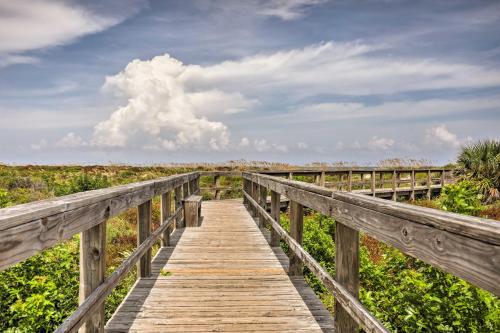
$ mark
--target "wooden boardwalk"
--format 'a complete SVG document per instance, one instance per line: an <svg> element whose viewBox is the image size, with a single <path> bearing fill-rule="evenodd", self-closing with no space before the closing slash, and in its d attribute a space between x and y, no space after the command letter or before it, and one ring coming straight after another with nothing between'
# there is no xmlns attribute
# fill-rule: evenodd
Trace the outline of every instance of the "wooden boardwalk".
<svg viewBox="0 0 500 333"><path fill-rule="evenodd" d="M204 201L202 207L203 222L200 227L177 229L172 236L171 246L162 248L152 262L152 277L140 279L106 325L106 332L333 332L333 322L329 313L301 277L289 277L287 273L288 260L280 248L270 248L266 229L263 234L240 200Z"/></svg>

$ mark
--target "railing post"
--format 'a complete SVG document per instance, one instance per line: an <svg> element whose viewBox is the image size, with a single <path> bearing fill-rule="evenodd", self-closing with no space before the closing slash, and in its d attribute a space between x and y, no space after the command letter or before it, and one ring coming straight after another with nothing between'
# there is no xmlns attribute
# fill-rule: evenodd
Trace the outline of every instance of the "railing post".
<svg viewBox="0 0 500 333"><path fill-rule="evenodd" d="M352 190L352 170L349 170L348 179L348 192L351 192Z"/></svg>
<svg viewBox="0 0 500 333"><path fill-rule="evenodd" d="M431 170L427 170L427 193L426 195L428 200L432 199L431 198L431 182L432 184L431 177Z"/></svg>
<svg viewBox="0 0 500 333"><path fill-rule="evenodd" d="M252 197L258 204L259 200L259 187L258 183L254 182L253 184L252 182ZM255 217L259 217L259 215L257 209L258 208L253 208L252 215Z"/></svg>
<svg viewBox="0 0 500 333"><path fill-rule="evenodd" d="M376 173L374 169L371 174L371 186L372 196L375 197L376 195Z"/></svg>
<svg viewBox="0 0 500 333"><path fill-rule="evenodd" d="M280 196L279 192L271 191L271 215L276 222L280 223ZM271 247L278 247L279 245L280 238L276 231L272 227L271 230Z"/></svg>
<svg viewBox="0 0 500 333"><path fill-rule="evenodd" d="M289 172L288 178L291 180L293 180L293 172Z"/></svg>
<svg viewBox="0 0 500 333"><path fill-rule="evenodd" d="M161 224L165 223L166 219L172 215L171 204L171 192L166 192L168 193L163 193L161 196L161 213L160 218ZM171 227L170 227L162 234L161 245L163 247L168 247L169 245L169 239L171 231Z"/></svg>
<svg viewBox="0 0 500 333"><path fill-rule="evenodd" d="M325 171L323 171L321 172L320 181L320 186L325 187L326 183L326 175Z"/></svg>
<svg viewBox="0 0 500 333"><path fill-rule="evenodd" d="M264 186L260 185L259 188L259 201L260 206L266 210L267 206L267 188ZM262 214L259 217L259 227L265 227L265 220Z"/></svg>
<svg viewBox="0 0 500 333"><path fill-rule="evenodd" d="M152 202L153 201L149 200L138 206L137 231L137 244L138 246L147 238L151 235L151 223L152 211L151 213L152 206ZM137 264L137 274L138 278L149 277L151 274L151 249L149 249L143 256Z"/></svg>
<svg viewBox="0 0 500 333"><path fill-rule="evenodd" d="M441 188L445 186L446 176L446 170L443 169L441 172Z"/></svg>
<svg viewBox="0 0 500 333"><path fill-rule="evenodd" d="M183 198L186 199L190 194L189 182L185 182L182 186L183 190Z"/></svg>
<svg viewBox="0 0 500 333"><path fill-rule="evenodd" d="M392 199L393 201L397 201L397 191L396 193L397 185L397 171L395 170L393 171L392 180L392 191L393 189Z"/></svg>
<svg viewBox="0 0 500 333"><path fill-rule="evenodd" d="M213 181L214 189L214 199L219 200L220 200L221 197L219 188L220 186L220 176L216 175L214 177L214 183Z"/></svg>
<svg viewBox="0 0 500 333"><path fill-rule="evenodd" d="M290 201L290 236L302 245L303 233L303 206L299 203L294 201ZM303 266L301 261L295 254L291 253L289 259L289 276L303 275Z"/></svg>
<svg viewBox="0 0 500 333"><path fill-rule="evenodd" d="M80 275L79 298L79 304L82 304L85 300L100 284L104 282L105 276L105 255L106 233L106 221L99 224L81 233L80 244ZM105 320L104 309L104 302L95 311L91 318L83 324L79 330L80 333L99 333L104 332L104 324Z"/></svg>
<svg viewBox="0 0 500 333"><path fill-rule="evenodd" d="M359 232L338 222L336 223L335 238L336 249L335 262L335 277L336 281L343 285L352 295L358 298L359 290ZM335 309L334 324L335 332L350 333L358 333L358 326L356 322L343 308L338 302L335 302Z"/></svg>
<svg viewBox="0 0 500 333"><path fill-rule="evenodd" d="M248 189L248 180L244 178L243 179L243 185L242 183L243 188L243 192L247 193L249 192ZM243 195L243 204L246 205L248 204L247 199L245 195Z"/></svg>
<svg viewBox="0 0 500 333"><path fill-rule="evenodd" d="M182 186L178 186L178 187L174 189L175 205L175 210L177 211L182 205ZM179 228L184 227L184 220L182 215L181 214L177 217L176 224L176 228Z"/></svg>
<svg viewBox="0 0 500 333"><path fill-rule="evenodd" d="M415 170L412 169L411 172L411 189L410 200L413 201L415 200L415 189L414 191L415 185Z"/></svg>

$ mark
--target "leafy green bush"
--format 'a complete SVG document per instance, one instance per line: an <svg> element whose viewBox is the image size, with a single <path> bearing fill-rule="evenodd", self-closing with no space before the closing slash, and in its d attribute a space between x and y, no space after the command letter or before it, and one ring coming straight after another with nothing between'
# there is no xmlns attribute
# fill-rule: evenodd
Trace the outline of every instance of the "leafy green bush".
<svg viewBox="0 0 500 333"><path fill-rule="evenodd" d="M383 252L378 261L372 260L366 243L361 241L360 256L360 301L393 332L482 332L500 332L500 300L488 292L482 290L456 277L408 256L389 246L382 245L377 249ZM334 242L335 228L334 220L316 213L304 216L304 226L303 247L334 277L335 246ZM333 311L334 298L306 268L304 277L329 310ZM285 230L289 230L289 220L286 214L281 214L281 223Z"/></svg>
<svg viewBox="0 0 500 333"><path fill-rule="evenodd" d="M99 174L93 175L86 172L77 175L71 178L66 182L62 184L56 185L54 189L54 194L57 196L61 196L79 192L92 190L109 187L111 185L107 177L107 176Z"/></svg>
<svg viewBox="0 0 500 333"><path fill-rule="evenodd" d="M443 188L439 199L439 203L442 209L447 211L469 215L477 215L482 209L481 200L483 196L477 183L468 180L464 180L453 184L448 184Z"/></svg>
<svg viewBox="0 0 500 333"><path fill-rule="evenodd" d="M5 190L0 188L0 208L2 208L7 207L10 203L9 193Z"/></svg>
<svg viewBox="0 0 500 333"><path fill-rule="evenodd" d="M78 302L79 278L78 253L78 243L76 237L67 243L58 245L40 254L34 256L0 273L0 294L1 298L0 307L0 331L15 332L50 332L59 326L63 319L70 315L76 309Z"/></svg>

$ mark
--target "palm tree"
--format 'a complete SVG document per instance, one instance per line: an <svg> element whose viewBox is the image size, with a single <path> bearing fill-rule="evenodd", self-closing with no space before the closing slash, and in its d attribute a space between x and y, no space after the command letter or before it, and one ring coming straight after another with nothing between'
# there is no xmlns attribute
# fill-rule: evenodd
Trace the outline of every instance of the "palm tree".
<svg viewBox="0 0 500 333"><path fill-rule="evenodd" d="M490 201L500 197L500 141L496 140L485 140L473 143L463 147L457 159L457 165L456 173L462 178L477 181L486 199Z"/></svg>

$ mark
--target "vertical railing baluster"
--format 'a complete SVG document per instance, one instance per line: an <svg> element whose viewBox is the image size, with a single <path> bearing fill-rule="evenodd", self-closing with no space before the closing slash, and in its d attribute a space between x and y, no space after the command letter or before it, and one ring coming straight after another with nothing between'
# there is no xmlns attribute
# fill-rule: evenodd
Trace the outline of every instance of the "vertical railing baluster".
<svg viewBox="0 0 500 333"><path fill-rule="evenodd" d="M376 172L374 169L371 174L371 186L372 196L375 197L376 195Z"/></svg>
<svg viewBox="0 0 500 333"><path fill-rule="evenodd" d="M280 223L280 194L274 191L271 191L271 215L276 222ZM279 246L280 238L276 231L272 227L271 230L271 247L275 247Z"/></svg>
<svg viewBox="0 0 500 333"><path fill-rule="evenodd" d="M352 174L353 176L352 170L349 170L348 177L348 192L351 192L352 190Z"/></svg>
<svg viewBox="0 0 500 333"><path fill-rule="evenodd" d="M290 236L294 239L302 246L303 232L303 206L299 203L294 201L290 201ZM303 275L303 265L301 261L295 254L291 253L289 259L289 276Z"/></svg>
<svg viewBox="0 0 500 333"><path fill-rule="evenodd" d="M266 210L267 206L267 188L264 186L260 185L259 188L259 205ZM259 218L259 227L261 227L262 228L266 226L265 223L264 215L261 214Z"/></svg>
<svg viewBox="0 0 500 333"><path fill-rule="evenodd" d="M396 193L397 186L396 181L397 183L397 172L398 171L394 170L392 176L392 191L393 189L392 199L393 201L397 201L397 191Z"/></svg>
<svg viewBox="0 0 500 333"><path fill-rule="evenodd" d="M413 201L415 200L415 170L412 169L411 172L411 186L410 184L411 189L410 200Z"/></svg>
<svg viewBox="0 0 500 333"><path fill-rule="evenodd" d="M432 182L431 177L431 170L427 170L427 193L426 195L428 200L432 199L431 198L431 190L432 192L431 186Z"/></svg>
<svg viewBox="0 0 500 333"><path fill-rule="evenodd" d="M161 205L160 218L161 224L165 223L166 219L172 215L172 210L171 205L172 207L171 196L171 192L166 192L161 195ZM161 243L162 247L168 247L170 244L170 239L171 227L168 227L163 234L161 239Z"/></svg>
<svg viewBox="0 0 500 333"><path fill-rule="evenodd" d="M100 284L104 282L105 276L105 258L106 236L106 221L99 224L81 233L80 244L80 275L79 298L79 304L82 304L85 300ZM104 332L104 324L105 320L104 309L104 302L95 311L91 318L82 325L79 330L80 333L99 333Z"/></svg>
<svg viewBox="0 0 500 333"><path fill-rule="evenodd" d="M137 245L139 246L147 238L151 235L152 200L149 200L138 206L137 223ZM138 278L149 277L151 274L151 249L149 249L143 256L137 264L137 274Z"/></svg>
<svg viewBox="0 0 500 333"><path fill-rule="evenodd" d="M335 240L336 249L335 262L335 277L336 281L343 285L349 292L357 298L359 293L359 232L336 221ZM358 326L355 321L343 308L338 302L335 302L335 311L334 324L335 332L350 333L358 332Z"/></svg>
<svg viewBox="0 0 500 333"><path fill-rule="evenodd" d="M174 189L175 209L176 212L182 205L182 184ZM182 214L179 214L176 220L176 228L180 228L184 227L184 220Z"/></svg>

